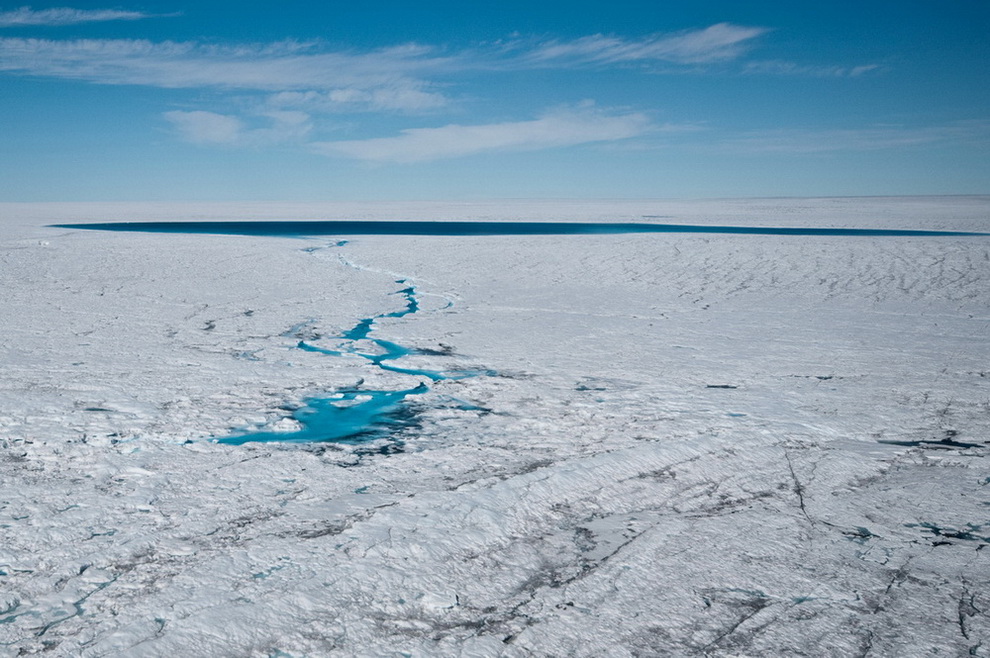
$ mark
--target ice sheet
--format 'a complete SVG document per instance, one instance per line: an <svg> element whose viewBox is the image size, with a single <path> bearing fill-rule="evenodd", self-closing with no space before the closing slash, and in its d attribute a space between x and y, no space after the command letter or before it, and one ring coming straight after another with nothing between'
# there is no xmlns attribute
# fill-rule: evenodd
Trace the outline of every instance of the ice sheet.
<svg viewBox="0 0 990 658"><path fill-rule="evenodd" d="M989 655L990 373L990 238L723 235L387 236L296 238L98 232L47 228L47 224L103 221L290 219L361 219L637 221L725 225L990 230L990 199L961 198L305 205L0 204L0 655L129 656L191 655L312 656ZM407 397L403 423L365 442L225 445L211 440L250 427L291 434L300 427L292 415L309 398L346 390L409 391L422 384L430 391ZM375 318L373 334L351 336L355 348L379 355L390 343L410 350L387 363L410 372L485 372L485 376L439 380L381 368L373 360L298 349L300 341L331 350L366 318ZM417 313L398 290L400 278L416 288Z"/></svg>

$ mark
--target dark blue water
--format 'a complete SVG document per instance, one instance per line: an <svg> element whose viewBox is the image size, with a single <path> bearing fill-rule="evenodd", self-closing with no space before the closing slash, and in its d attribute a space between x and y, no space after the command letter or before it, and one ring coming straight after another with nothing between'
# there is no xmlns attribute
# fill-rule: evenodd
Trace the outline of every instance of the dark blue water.
<svg viewBox="0 0 990 658"><path fill-rule="evenodd" d="M866 236L887 237L990 236L990 233L899 229L826 228L711 226L643 223L541 222L429 221L325 220L313 221L187 221L165 222L124 222L52 225L58 228L166 233L218 234L258 236L384 235L427 236L521 236L599 234L668 233L815 236Z"/></svg>
<svg viewBox="0 0 990 658"><path fill-rule="evenodd" d="M430 387L424 382L411 389L395 391L362 389L355 387L340 390L326 397L314 397L304 400L304 405L291 416L300 423L301 429L294 432L248 431L215 440L221 443L239 445L249 442L332 442L355 443L384 437L410 424L412 416L405 404L407 397L428 392ZM425 378L432 382L483 375L494 376L496 372L485 370L459 370L447 372L402 367L389 363L407 356L430 353L389 341L370 337L378 320L385 318L403 318L420 310L415 288L400 278L396 283L407 286L392 294L405 297L405 308L360 320L351 328L334 337L315 336L310 340L300 340L295 347L301 350L333 357L354 357L363 359L382 370ZM283 336L296 335L312 323L308 321L293 325ZM313 344L314 339L332 343L333 348ZM376 352L370 353L364 348L373 347Z"/></svg>

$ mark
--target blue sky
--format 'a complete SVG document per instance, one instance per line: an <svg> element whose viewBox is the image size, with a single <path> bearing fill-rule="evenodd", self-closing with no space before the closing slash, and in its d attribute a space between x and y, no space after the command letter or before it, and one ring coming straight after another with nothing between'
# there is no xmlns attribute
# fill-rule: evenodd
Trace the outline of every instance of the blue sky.
<svg viewBox="0 0 990 658"><path fill-rule="evenodd" d="M648 198L932 194L990 193L990 4L981 0L940 3L908 0L900 2L578 1L300 3L156 0L131 4L0 5L0 201L149 200L366 200L510 198Z"/></svg>

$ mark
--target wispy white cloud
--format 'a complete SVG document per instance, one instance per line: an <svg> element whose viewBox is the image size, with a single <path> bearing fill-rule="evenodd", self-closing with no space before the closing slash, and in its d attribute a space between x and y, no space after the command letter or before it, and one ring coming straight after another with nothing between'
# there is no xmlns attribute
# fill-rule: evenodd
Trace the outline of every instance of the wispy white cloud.
<svg viewBox="0 0 990 658"><path fill-rule="evenodd" d="M799 129L752 131L724 142L724 146L733 150L746 152L806 154L845 151L869 151L965 142L970 143L987 143L990 139L990 121L972 120L928 126L878 125L851 129L805 130Z"/></svg>
<svg viewBox="0 0 990 658"><path fill-rule="evenodd" d="M449 104L449 99L441 93L427 90L424 84L414 84L407 81L399 81L390 85L384 85L374 89L346 88L339 88L326 91L286 91L271 95L267 101L270 106L280 108L291 108L322 113L345 112L359 110L384 111L421 112L439 109Z"/></svg>
<svg viewBox="0 0 990 658"><path fill-rule="evenodd" d="M521 61L528 63L563 65L582 63L607 64L639 61L656 60L680 64L703 64L734 59L743 54L754 39L767 32L768 28L739 26L728 23L719 23L703 29L673 34L659 34L636 40L598 34L569 41L553 41L541 44L530 52L524 54Z"/></svg>
<svg viewBox="0 0 990 658"><path fill-rule="evenodd" d="M217 45L194 42L131 40L61 40L26 38L0 38L0 73L39 76L111 85L136 85L177 89L210 89L237 93L218 111L172 111L163 115L179 136L192 143L241 146L305 141L314 129L311 116L340 112L436 112L452 103L446 92L451 79L473 73L524 69L601 67L653 63L693 69L740 59L768 29L720 23L702 29L633 39L598 34L567 41L514 41L459 50L409 44L369 51L329 49L325 43L290 41L254 44ZM620 140L662 130L642 114L606 112L585 108L551 113L533 120L475 125L452 124L436 128L412 128L395 136L363 140L323 141L312 147L319 152L369 161L416 162L500 150L528 150L595 142L630 144ZM147 14L109 10L32 10L25 8L0 15L17 20L57 21L138 18ZM809 135L766 135L747 135L736 141L741 148L799 149L802 138L814 143ZM809 68L782 62L756 62L747 65L744 59L735 70L753 73L809 73ZM841 69L822 67L817 74L856 76L875 70L874 64Z"/></svg>
<svg viewBox="0 0 990 658"><path fill-rule="evenodd" d="M326 109L332 105L349 110L419 111L444 105L448 101L424 78L450 67L449 58L435 56L432 49L413 44L361 53L343 51L326 52L318 44L293 41L229 46L206 45L193 42L154 42L143 40L65 40L0 38L0 71L22 74L88 81L97 84L138 85L168 88L213 88L244 91L297 92L276 99L277 107L299 109L321 105Z"/></svg>
<svg viewBox="0 0 990 658"><path fill-rule="evenodd" d="M268 112L260 117L268 123L262 127L250 127L245 120L234 116L205 111L169 111L162 116L170 122L182 139L191 143L204 145L251 146L264 146L293 141L300 141L306 138L312 128L310 117L306 113L289 111Z"/></svg>
<svg viewBox="0 0 990 658"><path fill-rule="evenodd" d="M210 46L187 42L153 42L142 40L56 40L8 38L0 40L0 70L43 76L77 79L104 84L127 84L174 88L212 87L259 90L324 89L343 86L369 88L399 81L412 74L441 67L443 59L428 56L429 50L421 47L392 48L360 54L341 52L320 52L315 45L290 41L262 45Z"/></svg>
<svg viewBox="0 0 990 658"><path fill-rule="evenodd" d="M408 129L393 137L314 143L312 148L321 154L344 156L367 161L408 163L453 158L491 151L528 151L590 143L622 140L646 134L653 129L650 119L642 113L610 114L588 108L575 110L556 111L534 120L477 125L450 124L442 127Z"/></svg>
<svg viewBox="0 0 990 658"><path fill-rule="evenodd" d="M552 66L602 65L644 60L660 60L690 65L727 60L739 56L751 40L767 30L721 23L702 30L633 40L595 35L567 42L520 43L508 48L478 48L439 54L437 49L415 43L365 52L327 51L322 44L291 41L230 46L205 45L193 42L154 42L143 40L68 40L0 38L0 71L88 81L99 84L122 84L177 88L211 87L263 91L323 91L323 98L312 97L307 101L335 104L363 104L373 109L434 108L446 101L427 81L427 77L474 70Z"/></svg>
<svg viewBox="0 0 990 658"><path fill-rule="evenodd" d="M121 20L137 20L151 17L152 15L135 11L109 10L102 9L90 10L66 8L55 8L39 10L34 10L28 5L17 9L0 13L0 27L37 26L60 26L92 22L99 22Z"/></svg>
<svg viewBox="0 0 990 658"><path fill-rule="evenodd" d="M743 69L744 73L753 74L788 75L822 77L858 77L870 73L880 72L881 68L879 64L872 64L853 66L805 65L787 61L775 60L748 62Z"/></svg>

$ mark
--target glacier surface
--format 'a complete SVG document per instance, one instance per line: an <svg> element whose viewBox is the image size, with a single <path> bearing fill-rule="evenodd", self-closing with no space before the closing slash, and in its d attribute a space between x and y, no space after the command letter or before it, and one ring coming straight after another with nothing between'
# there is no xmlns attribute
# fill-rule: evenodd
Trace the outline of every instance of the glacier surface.
<svg viewBox="0 0 990 658"><path fill-rule="evenodd" d="M0 204L0 656L628 656L990 656L990 236L694 234L278 236L109 232L52 225L139 221L378 220L660 223L718 226L990 232L990 197L935 198L345 204ZM321 403L331 412L320 442L312 415ZM346 421L355 431L332 435Z"/></svg>

